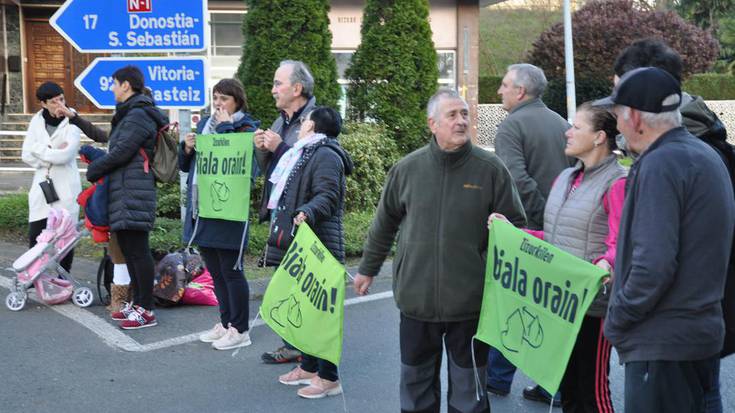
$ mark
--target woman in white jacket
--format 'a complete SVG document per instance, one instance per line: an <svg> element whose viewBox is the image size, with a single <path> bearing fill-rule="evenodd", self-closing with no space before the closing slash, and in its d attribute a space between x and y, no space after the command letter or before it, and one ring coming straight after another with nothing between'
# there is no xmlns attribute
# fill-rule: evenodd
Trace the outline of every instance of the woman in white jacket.
<svg viewBox="0 0 735 413"><path fill-rule="evenodd" d="M22 146L22 161L35 169L33 180L28 194L29 224L29 247L36 245L36 238L46 226L46 220L51 207L66 209L76 219L79 214L79 206L75 200L81 191L81 182L76 160L76 156L79 149L81 130L70 124L68 118L54 116L59 107L65 106L64 91L57 83L45 82L36 90L36 96L41 103L43 109L34 115L30 122L28 130ZM58 196L59 200L48 204L39 184L48 178L52 180L54 188ZM73 249L61 262L62 267L69 271L73 260Z"/></svg>

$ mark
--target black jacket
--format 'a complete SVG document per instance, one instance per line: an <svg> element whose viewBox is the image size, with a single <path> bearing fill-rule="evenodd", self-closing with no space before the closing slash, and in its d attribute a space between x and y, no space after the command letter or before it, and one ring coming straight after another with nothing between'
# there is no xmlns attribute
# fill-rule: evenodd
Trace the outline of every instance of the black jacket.
<svg viewBox="0 0 735 413"><path fill-rule="evenodd" d="M148 172L144 168L144 158L140 152L141 147L152 161L157 131L168 123L168 118L154 106L152 99L137 93L124 102L118 104L112 122L112 128L109 138L109 153L89 164L86 176L91 183L104 176L109 176L109 199L108 208L111 231L127 230L148 231L152 230L156 214L156 188L153 174L149 164Z"/></svg>
<svg viewBox="0 0 735 413"><path fill-rule="evenodd" d="M342 222L346 188L346 175L352 174L353 166L351 158L335 139L326 138L305 148L301 157L290 174L272 221L265 254L266 265L273 266L279 265L292 240L293 217L303 211L307 217L307 222L312 228L319 239L337 260L344 263L344 238Z"/></svg>
<svg viewBox="0 0 735 413"><path fill-rule="evenodd" d="M701 97L683 93L683 104L680 108L683 124L689 132L698 137L713 148L718 154L724 163L729 173L734 192L735 192L735 150L727 141L727 133L725 127L715 113L708 108ZM725 338L721 354L722 358L735 352L735 239L730 254L727 277L722 305L725 324Z"/></svg>
<svg viewBox="0 0 735 413"><path fill-rule="evenodd" d="M621 362L661 360L675 361L703 359L719 353L723 345L724 327L721 303L735 221L735 204L732 187L726 169L713 150L680 126L666 132L645 151L631 168L627 179L625 204L620 224L615 268L616 272L604 330L606 337L616 348Z"/></svg>
<svg viewBox="0 0 735 413"><path fill-rule="evenodd" d="M217 248L233 250L238 250L241 246L245 247L248 241L247 234L243 240L243 235L245 222L230 221L226 220L205 218L200 217L196 236L192 243L202 247ZM184 150L184 144L182 140L179 152L179 167L181 171L189 173L187 180L186 210L184 219L183 242L188 243L191 238L195 221L192 217L192 202L193 172L196 167L196 149L188 156ZM220 122L215 129L215 133L220 134L226 133L251 132L258 128L260 122L251 118L249 114L245 115L239 122ZM198 123L197 132L200 135L209 118L205 117ZM254 168L252 175L254 179L258 170Z"/></svg>

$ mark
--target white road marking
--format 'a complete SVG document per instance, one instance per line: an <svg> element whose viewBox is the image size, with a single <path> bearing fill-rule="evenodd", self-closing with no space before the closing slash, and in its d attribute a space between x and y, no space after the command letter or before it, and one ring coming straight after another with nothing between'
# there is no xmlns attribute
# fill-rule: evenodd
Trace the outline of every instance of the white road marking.
<svg viewBox="0 0 735 413"><path fill-rule="evenodd" d="M104 343L113 348L131 352L147 352L198 341L201 334L207 330L146 344L141 344L127 335L117 327L98 316L71 303L47 306L54 311L78 323L89 330L102 339ZM353 298L345 300L345 307L349 306L393 297L392 290ZM0 286L9 290L12 285L11 279L0 275ZM261 318L257 317L251 324L251 329L265 324ZM28 299L45 306L36 296L32 290Z"/></svg>
<svg viewBox="0 0 735 413"><path fill-rule="evenodd" d="M98 336L109 346L127 351L141 351L142 346L140 344L106 321L90 312L76 306L70 303L53 305L47 307L60 314L75 321L88 329ZM0 277L0 286L9 290L12 285L11 279L4 277ZM34 291L29 291L28 299L39 304L44 305L36 295Z"/></svg>

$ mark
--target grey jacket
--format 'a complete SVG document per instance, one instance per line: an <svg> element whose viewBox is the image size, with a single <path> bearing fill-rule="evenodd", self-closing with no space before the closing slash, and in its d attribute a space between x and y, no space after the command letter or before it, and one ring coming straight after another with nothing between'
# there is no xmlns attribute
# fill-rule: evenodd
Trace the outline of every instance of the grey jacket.
<svg viewBox="0 0 735 413"><path fill-rule="evenodd" d="M603 197L609 190L613 183L626 175L626 170L617 162L615 154L610 156L597 165L585 170L583 181L574 192L570 194L570 188L578 171L583 167L581 163L574 167L565 169L559 176L550 193L545 210L544 223L544 240L577 257L589 262L603 255L607 249L605 242L609 232L608 216L603 205ZM609 296L608 288L602 288L587 311L588 316L605 317Z"/></svg>
<svg viewBox="0 0 735 413"><path fill-rule="evenodd" d="M621 362L661 360L700 360L719 353L723 345L724 327L721 303L735 222L735 203L732 186L726 168L714 150L680 126L667 132L653 143L632 166L627 179L626 198L619 231L613 288L604 329L605 336L617 349Z"/></svg>
<svg viewBox="0 0 735 413"><path fill-rule="evenodd" d="M499 125L495 141L495 151L508 168L518 189L528 220L529 228L538 230L543 228L543 214L546 201L553 182L560 172L572 164L564 153L566 142L564 135L569 125L562 117L549 109L540 99L536 98L522 103L512 110L503 122Z"/></svg>

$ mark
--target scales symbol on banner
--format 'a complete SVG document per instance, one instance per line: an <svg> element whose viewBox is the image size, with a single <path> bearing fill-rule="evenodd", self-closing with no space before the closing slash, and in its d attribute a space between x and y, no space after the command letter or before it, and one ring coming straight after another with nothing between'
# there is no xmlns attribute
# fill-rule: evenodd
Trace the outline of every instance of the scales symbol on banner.
<svg viewBox="0 0 735 413"><path fill-rule="evenodd" d="M539 320L539 316L531 312L524 306L513 311L506 320L506 329L501 332L501 343L506 350L513 352L519 352L524 342L534 349L538 348L543 344L544 332Z"/></svg>
<svg viewBox="0 0 735 413"><path fill-rule="evenodd" d="M286 321L295 328L300 328L302 325L302 316L300 307L300 303L292 293L288 298L280 301L271 309L270 314L271 319L281 327L286 328Z"/></svg>
<svg viewBox="0 0 735 413"><path fill-rule="evenodd" d="M222 211L224 206L227 202L229 200L231 191L226 183L216 180L211 183L211 192L212 209L218 212Z"/></svg>

